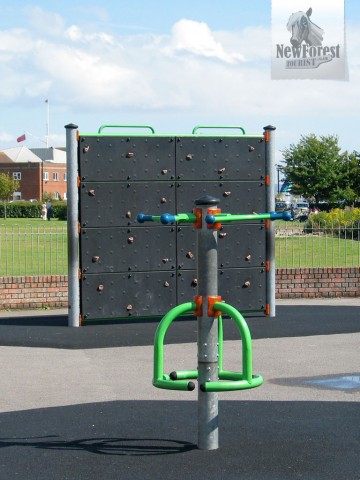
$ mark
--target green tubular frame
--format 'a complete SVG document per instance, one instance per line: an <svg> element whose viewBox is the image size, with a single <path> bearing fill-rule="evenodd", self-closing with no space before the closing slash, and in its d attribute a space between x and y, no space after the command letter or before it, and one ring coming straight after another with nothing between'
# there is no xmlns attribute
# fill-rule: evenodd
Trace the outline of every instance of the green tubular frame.
<svg viewBox="0 0 360 480"><path fill-rule="evenodd" d="M260 386L263 382L263 378L259 375L252 375L252 350L251 335L247 323L241 314L233 307L225 303L219 302L214 304L214 309L222 312L230 316L235 322L241 336L242 344L242 353L243 373L228 371L223 370L223 323L221 315L218 319L218 336L219 350L218 371L219 381L215 382L207 382L201 386L202 391L213 392L230 391L254 388ZM153 385L158 388L174 390L192 390L196 387L193 382L188 380L198 379L198 370L192 370L180 371L172 372L170 375L164 374L164 341L167 330L172 322L179 316L195 310L196 306L195 302L189 302L177 306L168 312L163 318L159 324L155 333L154 350L154 368Z"/></svg>

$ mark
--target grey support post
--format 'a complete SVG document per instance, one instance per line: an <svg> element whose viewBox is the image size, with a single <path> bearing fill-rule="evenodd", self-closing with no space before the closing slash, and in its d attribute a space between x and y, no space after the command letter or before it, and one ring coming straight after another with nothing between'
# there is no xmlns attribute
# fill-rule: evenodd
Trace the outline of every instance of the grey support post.
<svg viewBox="0 0 360 480"><path fill-rule="evenodd" d="M218 449L218 392L204 392L201 387L206 381L218 381L218 327L216 318L208 316L207 308L208 296L218 296L217 246L218 238L216 229L209 229L205 221L206 213L209 208L215 208L220 200L207 195L195 201L196 207L202 210L202 227L197 229L197 261L198 283L198 295L203 297L203 316L198 318L198 382L200 386L198 393L198 448L206 450Z"/></svg>
<svg viewBox="0 0 360 480"><path fill-rule="evenodd" d="M67 170L67 221L68 243L68 326L75 327L80 327L80 290L78 273L79 265L79 243L78 220L78 176L77 153L77 125L71 124L65 125L66 131Z"/></svg>
<svg viewBox="0 0 360 480"><path fill-rule="evenodd" d="M269 212L275 212L275 192L274 188L275 176L275 133L276 127L269 125L264 127L265 133L265 148L266 164L267 186L266 210ZM276 309L275 304L275 243L274 226L273 222L269 222L269 225L266 231L267 238L266 241L266 258L270 266L270 270L268 273L266 300L267 305L269 305L270 309L267 313L274 318Z"/></svg>

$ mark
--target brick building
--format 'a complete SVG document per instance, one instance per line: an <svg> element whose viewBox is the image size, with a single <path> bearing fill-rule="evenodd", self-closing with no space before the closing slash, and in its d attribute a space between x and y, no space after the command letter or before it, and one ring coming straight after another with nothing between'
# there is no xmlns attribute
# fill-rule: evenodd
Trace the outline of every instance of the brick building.
<svg viewBox="0 0 360 480"><path fill-rule="evenodd" d="M66 174L66 153L63 149L47 148L41 148L31 149L24 146L20 147L16 147L0 151L0 173L4 173L9 174L20 183L20 187L18 191L14 193L14 199L23 200L28 200L33 199L41 201L44 194L49 194L52 198L66 200L67 183Z"/></svg>

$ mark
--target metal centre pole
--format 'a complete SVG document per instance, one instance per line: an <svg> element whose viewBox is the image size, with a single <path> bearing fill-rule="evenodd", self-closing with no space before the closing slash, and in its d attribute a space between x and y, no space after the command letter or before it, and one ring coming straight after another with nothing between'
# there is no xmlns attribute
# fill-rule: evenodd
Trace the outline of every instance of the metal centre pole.
<svg viewBox="0 0 360 480"><path fill-rule="evenodd" d="M77 135L76 131L78 127L73 124L65 125L66 131L67 167L67 220L68 242L68 326L75 327L80 327L80 290L78 273L79 263L79 253L78 246L79 242L78 221L78 188L77 184L78 178L77 155Z"/></svg>
<svg viewBox="0 0 360 480"><path fill-rule="evenodd" d="M197 259L198 293L203 299L203 316L198 318L198 380L200 387L198 391L198 449L211 450L218 448L218 394L214 392L206 392L201 388L207 381L218 381L218 326L216 318L208 316L207 304L209 296L218 296L217 245L217 229L209 229L205 221L208 208L215 208L220 200L207 195L195 201L196 207L202 209L202 228L197 228Z"/></svg>

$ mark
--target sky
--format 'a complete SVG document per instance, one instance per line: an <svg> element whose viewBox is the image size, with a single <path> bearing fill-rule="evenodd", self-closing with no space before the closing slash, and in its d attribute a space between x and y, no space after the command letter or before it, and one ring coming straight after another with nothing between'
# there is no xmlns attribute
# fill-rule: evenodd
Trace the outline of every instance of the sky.
<svg viewBox="0 0 360 480"><path fill-rule="evenodd" d="M345 0L345 26L349 80L271 80L271 0L224 0L220 2L200 0L110 0L44 1L0 0L0 150L16 146L43 147L49 130L49 144L55 147L65 146L65 124L75 123L81 132L96 132L102 124L152 125L158 133L181 134L190 133L195 125L242 125L248 134L261 134L265 125L276 126L276 161L280 164L282 150L299 141L302 135L338 135L341 150L360 151L358 124L360 101L360 1ZM15 139L25 133L26 141L19 144ZM311 0L304 1L304 10L311 6ZM290 11L292 0L288 1Z"/></svg>

